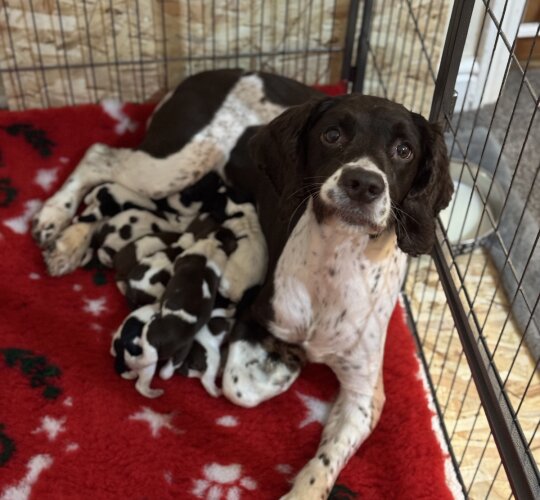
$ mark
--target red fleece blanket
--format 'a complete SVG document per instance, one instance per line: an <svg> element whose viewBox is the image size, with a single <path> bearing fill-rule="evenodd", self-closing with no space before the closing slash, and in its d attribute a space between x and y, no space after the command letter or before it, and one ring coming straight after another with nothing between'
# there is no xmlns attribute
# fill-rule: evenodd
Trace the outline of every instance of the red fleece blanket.
<svg viewBox="0 0 540 500"><path fill-rule="evenodd" d="M338 387L335 378L326 367L310 365L288 392L253 409L238 408L223 398L212 399L197 380L177 376L166 382L155 379L155 385L167 388L164 396L156 400L145 399L134 390L133 383L116 376L109 350L111 334L129 311L108 272L101 270L81 270L62 278L47 277L39 250L29 235L29 220L41 202L56 190L92 143L101 142L117 146L135 146L140 140L151 105L128 105L123 108L112 103L105 107L96 105L41 111L0 114L0 248L2 317L0 327L0 498L60 499L64 498L209 499L275 499L286 492L293 475L310 459L316 450L324 418ZM432 416L420 378L413 340L398 306L391 321L385 357L384 378L387 401L379 426L344 469L330 497L336 499L451 498L445 483L444 457L431 426Z"/></svg>

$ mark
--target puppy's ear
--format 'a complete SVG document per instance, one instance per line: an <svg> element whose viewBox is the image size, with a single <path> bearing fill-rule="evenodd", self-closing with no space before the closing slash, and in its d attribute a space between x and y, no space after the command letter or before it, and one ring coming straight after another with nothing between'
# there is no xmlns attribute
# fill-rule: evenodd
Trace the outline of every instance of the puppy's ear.
<svg viewBox="0 0 540 500"><path fill-rule="evenodd" d="M257 132L250 141L250 153L257 166L262 170L273 186L278 195L291 192L301 186L306 142L302 140L320 113L330 105L333 99L325 98L312 100L297 106L291 107Z"/></svg>
<svg viewBox="0 0 540 500"><path fill-rule="evenodd" d="M423 159L410 190L400 205L400 210L397 216L399 221L396 229L399 247L405 252L413 256L430 253L435 242L436 217L450 202L454 189L453 183L449 171L449 161L441 127L436 124L430 124L419 114L411 113L414 122L420 133L423 147Z"/></svg>

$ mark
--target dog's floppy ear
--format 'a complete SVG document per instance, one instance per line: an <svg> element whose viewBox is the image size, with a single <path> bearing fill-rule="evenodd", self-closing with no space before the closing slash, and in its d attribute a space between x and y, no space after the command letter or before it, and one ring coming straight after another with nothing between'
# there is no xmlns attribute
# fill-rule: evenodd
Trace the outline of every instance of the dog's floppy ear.
<svg viewBox="0 0 540 500"><path fill-rule="evenodd" d="M423 158L411 188L409 192L399 206L400 210L397 214L398 222L396 229L399 247L405 252L413 256L430 252L435 242L436 217L450 202L454 189L453 183L449 171L449 161L441 127L436 124L430 124L419 114L411 113L414 122L420 133L423 150Z"/></svg>
<svg viewBox="0 0 540 500"><path fill-rule="evenodd" d="M324 109L331 105L332 99L324 97L324 98L313 99L303 104L291 107L258 131L250 141L250 153L258 168L262 170L270 181L278 195L290 193L301 186L305 151L305 141L301 140L306 134L312 124Z"/></svg>

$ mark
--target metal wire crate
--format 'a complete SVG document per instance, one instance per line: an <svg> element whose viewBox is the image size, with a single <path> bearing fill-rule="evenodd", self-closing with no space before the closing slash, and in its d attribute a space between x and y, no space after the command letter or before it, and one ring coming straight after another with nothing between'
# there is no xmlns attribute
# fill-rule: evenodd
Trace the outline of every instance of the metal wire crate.
<svg viewBox="0 0 540 500"><path fill-rule="evenodd" d="M432 256L411 260L404 290L404 300L459 484L458 488L467 498L540 498L540 413L539 252L540 189L538 157L540 70L532 67L532 56L540 31L536 25L529 56L519 61L514 51L525 0L438 0L209 0L86 0L5 0L0 7L0 74L4 104L12 110L96 102L106 97L139 102L170 88L187 75L207 68L238 67L276 72L312 84L348 80L351 90L387 97L444 124L459 197L440 223L440 241ZM471 229L467 224L475 216L480 223Z"/></svg>

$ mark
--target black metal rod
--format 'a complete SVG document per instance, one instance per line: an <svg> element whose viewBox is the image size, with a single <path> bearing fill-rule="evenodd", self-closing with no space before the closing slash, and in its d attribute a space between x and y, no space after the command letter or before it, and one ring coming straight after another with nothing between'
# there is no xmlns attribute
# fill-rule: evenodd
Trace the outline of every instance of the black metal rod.
<svg viewBox="0 0 540 500"><path fill-rule="evenodd" d="M351 81L351 73L352 55L354 46L357 20L359 8L359 0L352 0L350 3L349 8L345 38L341 76L342 80Z"/></svg>
<svg viewBox="0 0 540 500"><path fill-rule="evenodd" d="M465 43L474 5L474 1L460 0L456 0L454 4L449 24L445 43L437 76L430 114L430 121L435 122L441 122L444 118L445 114L450 116L454 110L449 107L454 102L452 98Z"/></svg>
<svg viewBox="0 0 540 500"><path fill-rule="evenodd" d="M368 47L371 31L373 8L373 0L364 0L364 5L361 29L358 42L355 69L352 84L352 91L362 93L363 91L368 55Z"/></svg>

